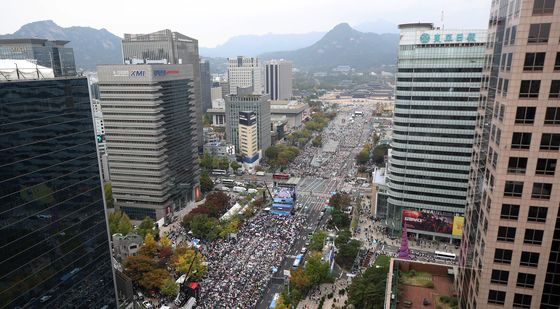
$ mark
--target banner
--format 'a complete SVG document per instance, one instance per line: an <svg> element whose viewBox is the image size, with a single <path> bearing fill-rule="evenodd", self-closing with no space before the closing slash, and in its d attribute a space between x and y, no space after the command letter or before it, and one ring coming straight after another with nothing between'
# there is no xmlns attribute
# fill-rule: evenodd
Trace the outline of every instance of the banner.
<svg viewBox="0 0 560 309"><path fill-rule="evenodd" d="M453 221L453 226L452 235L455 236L461 236L463 232L464 221L464 217L462 216L454 216Z"/></svg>
<svg viewBox="0 0 560 309"><path fill-rule="evenodd" d="M402 216L404 225L405 223L408 230L409 229L425 231L446 234L452 234L453 228L453 219L451 215L446 215L422 212L420 211L407 210L403 210Z"/></svg>

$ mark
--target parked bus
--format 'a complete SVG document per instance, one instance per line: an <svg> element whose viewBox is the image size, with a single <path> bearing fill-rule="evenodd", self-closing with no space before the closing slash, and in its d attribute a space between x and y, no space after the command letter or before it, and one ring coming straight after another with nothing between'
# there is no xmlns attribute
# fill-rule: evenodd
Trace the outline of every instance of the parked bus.
<svg viewBox="0 0 560 309"><path fill-rule="evenodd" d="M456 255L452 253L445 252L439 251L435 251L435 255L436 259L445 260L455 261L456 259Z"/></svg>
<svg viewBox="0 0 560 309"><path fill-rule="evenodd" d="M298 268L300 265L302 261L303 257L303 256L304 255L301 254L297 255L292 266L294 268Z"/></svg>
<svg viewBox="0 0 560 309"><path fill-rule="evenodd" d="M286 173L274 173L273 175L273 179L276 180L289 180L290 176L290 174Z"/></svg>
<svg viewBox="0 0 560 309"><path fill-rule="evenodd" d="M257 174L255 175L260 176L265 176L265 172L261 171L259 171L255 173Z"/></svg>
<svg viewBox="0 0 560 309"><path fill-rule="evenodd" d="M246 192L246 188L239 186L234 186L233 188L233 192L243 193Z"/></svg>
<svg viewBox="0 0 560 309"><path fill-rule="evenodd" d="M214 169L213 171L212 169L212 175L227 175L227 171L225 170L218 169Z"/></svg>
<svg viewBox="0 0 560 309"><path fill-rule="evenodd" d="M271 309L276 307L276 304L279 298L279 293L275 293L271 302L268 308Z"/></svg>
<svg viewBox="0 0 560 309"><path fill-rule="evenodd" d="M222 179L222 184L227 187L230 187L231 188L235 186L235 184L234 180L230 179Z"/></svg>

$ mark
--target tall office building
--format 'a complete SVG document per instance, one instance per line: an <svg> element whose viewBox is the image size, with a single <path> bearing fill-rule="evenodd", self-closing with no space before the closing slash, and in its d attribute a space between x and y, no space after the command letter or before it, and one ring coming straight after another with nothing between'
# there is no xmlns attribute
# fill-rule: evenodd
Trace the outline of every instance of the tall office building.
<svg viewBox="0 0 560 309"><path fill-rule="evenodd" d="M103 65L97 67L100 93L113 194L116 207L126 213L132 220L141 220L148 216L155 220L168 219L177 211L193 200L198 188L198 175L195 110L194 102L192 98L194 79L191 65L146 65Z"/></svg>
<svg viewBox="0 0 560 309"><path fill-rule="evenodd" d="M258 149L262 150L263 153L271 144L271 130L270 107L270 101L267 95L231 95L226 96L225 105L226 129L226 139L228 143L234 145L237 154L240 154L240 146L238 129L239 127L239 116L241 111L250 111L255 113L257 118Z"/></svg>
<svg viewBox="0 0 560 309"><path fill-rule="evenodd" d="M198 40L184 35L180 33L166 29L148 34L125 34L122 43L124 62L125 64L152 63L181 64L187 64L192 66L194 82L193 86L196 111L196 121L197 127L196 134L199 150L202 150L203 140L203 125L202 121L203 113L201 86L200 61L198 46Z"/></svg>
<svg viewBox="0 0 560 309"><path fill-rule="evenodd" d="M437 30L429 23L400 24L401 36L399 45L392 153L389 163L387 226L394 231L400 230L403 221L407 223L408 232L423 238L459 242L460 232L453 233L453 223L462 220L466 204L468 178L482 69L486 31L480 30Z"/></svg>
<svg viewBox="0 0 560 309"><path fill-rule="evenodd" d="M489 24L489 33L478 112L473 157L469 179L468 205L460 257L460 269L458 281L461 308L534 308L547 309L558 308L560 301L560 171L557 164L560 157L560 2L552 0L525 0L517 1L499 0L492 2Z"/></svg>
<svg viewBox="0 0 560 309"><path fill-rule="evenodd" d="M254 94L258 95L263 93L263 84L262 86L263 72L262 67L258 58L239 56L235 58L228 58L228 72L229 94L236 95L241 88L241 92L238 93L250 94Z"/></svg>
<svg viewBox="0 0 560 309"><path fill-rule="evenodd" d="M200 64L201 86L201 92L202 112L205 113L210 108L212 108L211 90L212 86L212 77L210 73L210 63L206 60L200 60Z"/></svg>
<svg viewBox="0 0 560 309"><path fill-rule="evenodd" d="M32 38L19 38L17 39L0 39L0 59L13 59L30 61L38 65L53 69L55 77L68 76L76 76L76 69L73 49L65 46L70 41L56 40L51 40Z"/></svg>
<svg viewBox="0 0 560 309"><path fill-rule="evenodd" d="M1 125L0 144L0 221L0 308L103 308L116 308L116 294L108 233L87 79L72 77L25 80L17 80L17 73L11 81L3 80L7 68L3 65L3 73L0 77L0 121Z"/></svg>
<svg viewBox="0 0 560 309"><path fill-rule="evenodd" d="M271 60L265 64L265 93L269 95L272 100L289 100L292 96L292 62L288 61L281 59L283 60Z"/></svg>
<svg viewBox="0 0 560 309"><path fill-rule="evenodd" d="M260 158L258 144L257 117L254 111L240 111L239 116L238 136L239 142L239 152L242 158L243 166L244 170L254 171L254 167L258 164Z"/></svg>

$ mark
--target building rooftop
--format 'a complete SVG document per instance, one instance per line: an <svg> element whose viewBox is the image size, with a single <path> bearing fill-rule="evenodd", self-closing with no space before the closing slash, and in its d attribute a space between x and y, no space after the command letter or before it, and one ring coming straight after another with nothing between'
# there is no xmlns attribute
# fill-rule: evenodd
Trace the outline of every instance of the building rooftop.
<svg viewBox="0 0 560 309"><path fill-rule="evenodd" d="M21 80L27 80L44 79L55 78L54 74L53 69L38 65L32 62L26 60L6 59L0 59L0 81Z"/></svg>
<svg viewBox="0 0 560 309"><path fill-rule="evenodd" d="M63 46L70 42L71 41L61 40L51 40L36 38L11 38L9 39L0 39L0 45L7 44L36 44L45 45L46 42L50 42L56 46Z"/></svg>

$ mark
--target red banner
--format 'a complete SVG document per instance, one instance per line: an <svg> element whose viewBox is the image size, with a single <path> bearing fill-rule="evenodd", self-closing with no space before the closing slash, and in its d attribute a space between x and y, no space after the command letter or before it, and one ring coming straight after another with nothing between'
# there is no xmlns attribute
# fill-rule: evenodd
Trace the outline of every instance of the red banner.
<svg viewBox="0 0 560 309"><path fill-rule="evenodd" d="M419 230L424 231L447 234L452 234L453 228L453 219L452 215L445 215L409 210L403 210L402 216L404 225L406 224L407 229Z"/></svg>

